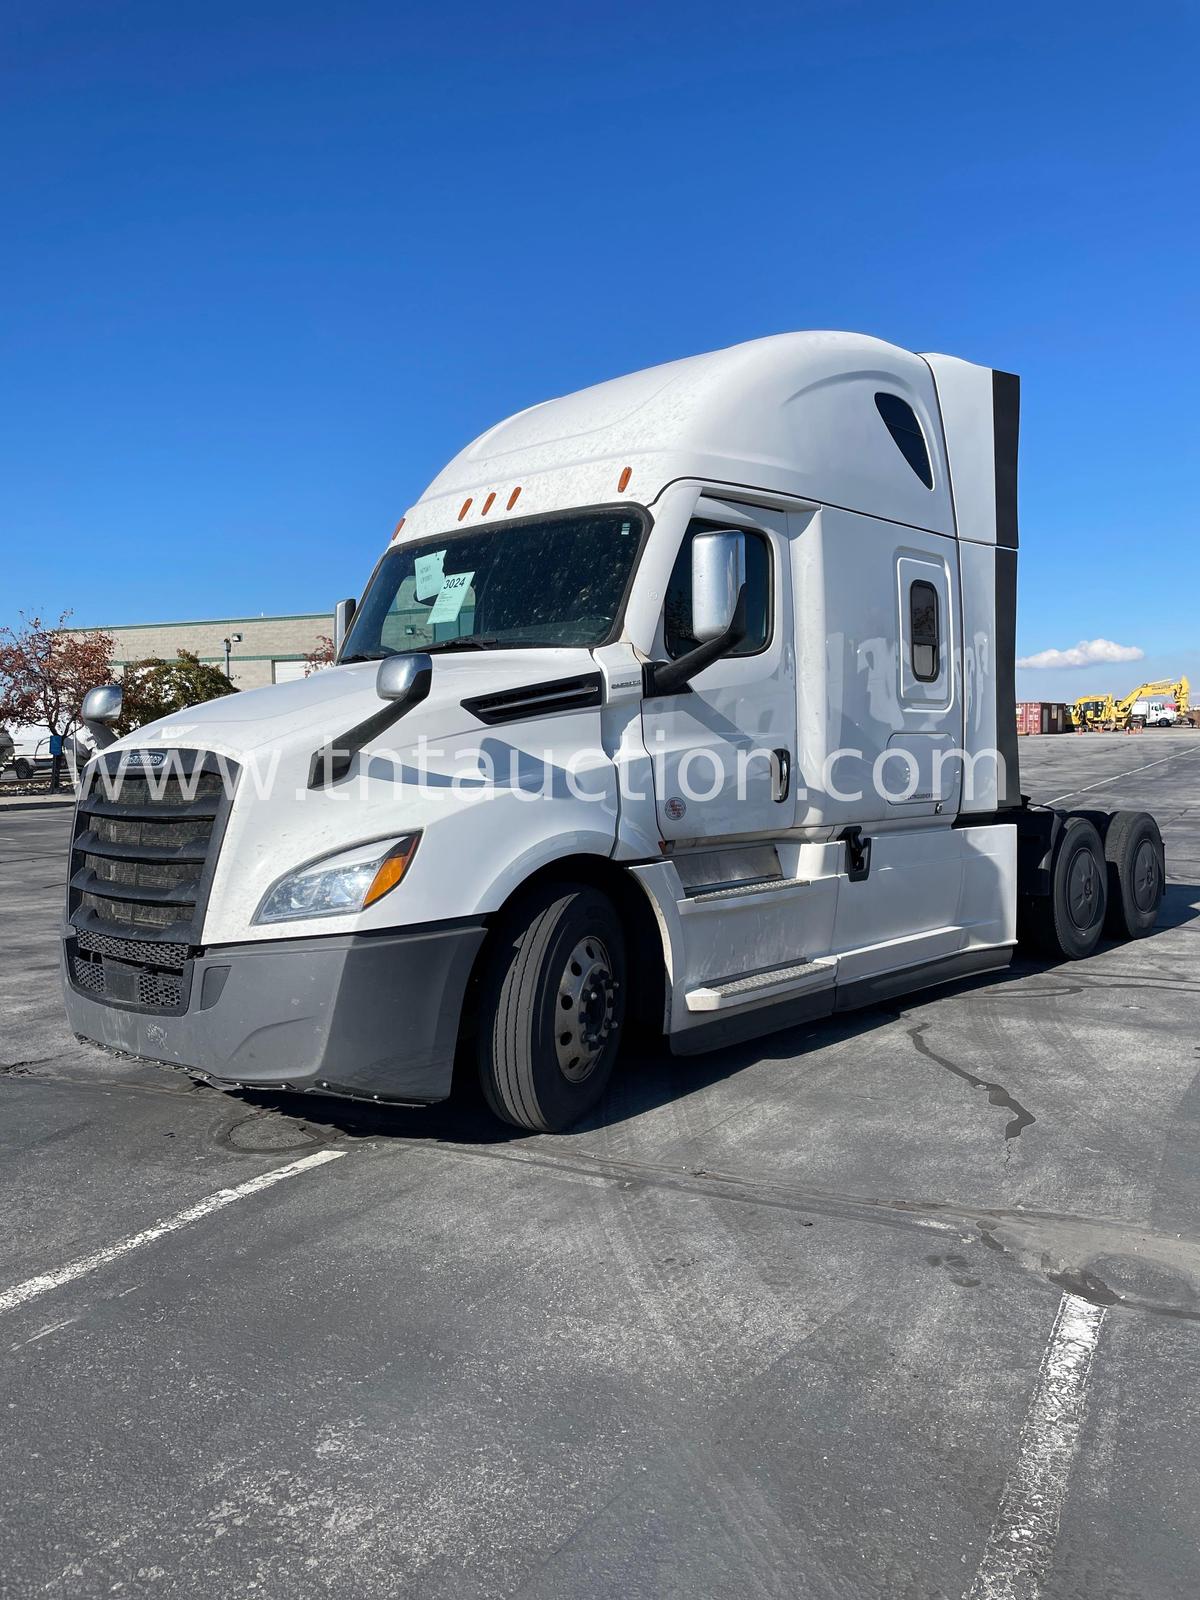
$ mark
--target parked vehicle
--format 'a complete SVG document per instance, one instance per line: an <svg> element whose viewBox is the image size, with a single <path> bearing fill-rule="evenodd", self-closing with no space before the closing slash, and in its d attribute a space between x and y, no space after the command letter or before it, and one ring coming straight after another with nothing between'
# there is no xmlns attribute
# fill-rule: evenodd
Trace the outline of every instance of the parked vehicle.
<svg viewBox="0 0 1200 1600"><path fill-rule="evenodd" d="M1186 719L1190 704L1190 682L1184 675L1176 681L1164 680L1141 685L1118 704L1118 717L1128 725L1139 726L1169 726Z"/></svg>
<svg viewBox="0 0 1200 1600"><path fill-rule="evenodd" d="M597 1101L632 1022L661 1028L674 1052L689 1053L1008 964L1020 935L1061 957L1086 957L1101 937L1148 933L1164 890L1163 844L1152 817L1030 808L1020 797L1014 708L1018 379L1006 373L845 333L776 336L635 374L519 413L481 436L449 464L402 521L358 603L338 606L338 665L313 677L202 705L113 742L87 767L72 842L63 955L67 1012L76 1034L123 1052L182 1065L214 1082L425 1104L448 1095L454 1063L477 1072L497 1114L526 1129L565 1128ZM84 713L101 735L120 713L118 687L89 694Z"/></svg>
<svg viewBox="0 0 1200 1600"><path fill-rule="evenodd" d="M19 748L8 727L0 727L0 772L11 769L18 780L26 780L34 775L34 765L24 746L24 741ZM18 729L18 736L25 731Z"/></svg>

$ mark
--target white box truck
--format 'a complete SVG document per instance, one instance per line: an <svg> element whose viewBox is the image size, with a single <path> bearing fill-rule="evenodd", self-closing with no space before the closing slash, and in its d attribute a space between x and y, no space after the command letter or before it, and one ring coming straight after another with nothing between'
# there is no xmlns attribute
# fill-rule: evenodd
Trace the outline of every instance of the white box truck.
<svg viewBox="0 0 1200 1600"><path fill-rule="evenodd" d="M1154 925L1165 881L1161 836L1146 814L1068 814L1027 805L1019 793L1014 711L1018 379L1006 373L845 333L809 332L772 337L627 376L515 414L461 451L402 520L358 601L339 606L338 665L313 677L216 700L110 742L86 768L72 839L63 951L66 1010L81 1039L188 1069L215 1083L425 1104L449 1095L453 1068L477 1072L494 1111L526 1129L565 1128L598 1100L631 1025L660 1028L673 1052L693 1052L1007 964L1021 935L1064 957L1086 957L1102 935L1142 935ZM108 685L90 694L85 715L100 734L117 718L120 690Z"/></svg>

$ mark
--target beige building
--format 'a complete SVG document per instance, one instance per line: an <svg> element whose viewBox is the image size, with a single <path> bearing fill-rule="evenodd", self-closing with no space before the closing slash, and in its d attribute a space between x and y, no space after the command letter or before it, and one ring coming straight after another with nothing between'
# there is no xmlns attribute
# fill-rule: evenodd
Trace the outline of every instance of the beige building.
<svg viewBox="0 0 1200 1600"><path fill-rule="evenodd" d="M71 631L103 632L115 638L115 665L119 671L130 662L154 656L172 660L181 648L225 669L225 639L230 639L230 677L236 688L251 688L304 676L305 657L322 647L325 638L332 638L334 627L332 614L318 613L297 615L247 617L178 622L107 626Z"/></svg>

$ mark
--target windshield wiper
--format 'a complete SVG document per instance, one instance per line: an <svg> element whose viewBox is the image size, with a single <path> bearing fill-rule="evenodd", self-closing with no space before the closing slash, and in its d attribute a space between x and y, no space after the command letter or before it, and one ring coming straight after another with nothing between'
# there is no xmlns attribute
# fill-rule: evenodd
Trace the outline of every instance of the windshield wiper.
<svg viewBox="0 0 1200 1600"><path fill-rule="evenodd" d="M465 635L454 639L440 641L432 643L425 647L425 654L474 649L504 648L509 646L511 642L488 636Z"/></svg>
<svg viewBox="0 0 1200 1600"><path fill-rule="evenodd" d="M341 665L383 660L400 652L385 649L373 652L358 653L342 657L338 664Z"/></svg>

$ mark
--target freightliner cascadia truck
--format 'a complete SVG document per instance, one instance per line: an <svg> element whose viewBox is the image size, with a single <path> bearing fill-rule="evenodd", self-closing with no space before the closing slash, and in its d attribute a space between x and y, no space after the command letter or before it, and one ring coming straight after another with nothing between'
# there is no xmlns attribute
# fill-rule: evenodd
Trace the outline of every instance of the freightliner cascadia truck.
<svg viewBox="0 0 1200 1600"><path fill-rule="evenodd" d="M465 447L403 518L358 601L338 605L336 664L305 679L221 698L113 739L120 686L98 686L84 706L89 728L106 743L84 771L74 826L63 942L66 1011L82 1040L187 1069L215 1084L421 1104L447 1097L455 1071L477 1073L493 1111L521 1128L564 1129L594 1107L633 1026L660 1030L673 1053L697 1052L922 988L1004 968L1023 939L1060 958L1086 958L1101 937L1142 936L1154 926L1165 883L1162 838L1146 813L1068 813L1030 805L1020 795L1015 725L1018 379L1004 372L843 332L777 335L625 376L515 414Z"/></svg>

